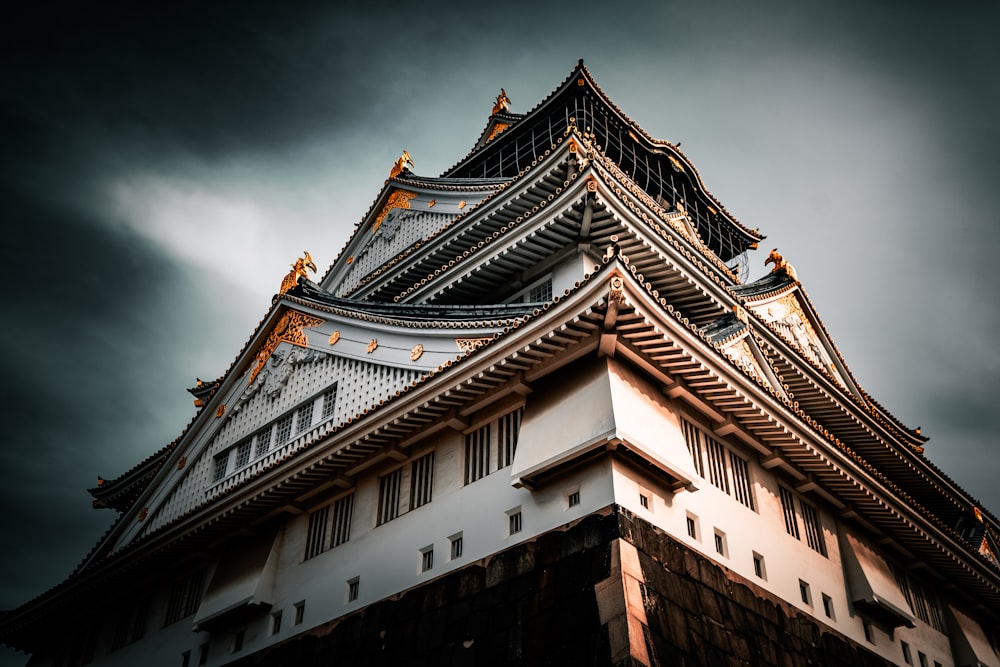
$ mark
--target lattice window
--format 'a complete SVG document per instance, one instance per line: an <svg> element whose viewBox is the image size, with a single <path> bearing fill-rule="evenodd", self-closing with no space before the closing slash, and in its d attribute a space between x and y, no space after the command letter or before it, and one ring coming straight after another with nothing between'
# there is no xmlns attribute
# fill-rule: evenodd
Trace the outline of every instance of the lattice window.
<svg viewBox="0 0 1000 667"><path fill-rule="evenodd" d="M705 477L705 473L702 444L702 435L701 431L686 419L682 419L681 421L686 443L696 471L701 477Z"/></svg>
<svg viewBox="0 0 1000 667"><path fill-rule="evenodd" d="M489 474L490 454L490 423L466 435L465 453L466 457L465 466L465 483L469 484L478 480Z"/></svg>
<svg viewBox="0 0 1000 667"><path fill-rule="evenodd" d="M330 506L325 506L310 513L307 533L305 559L309 559L321 553L326 550L327 538L326 540L329 518Z"/></svg>
<svg viewBox="0 0 1000 667"><path fill-rule="evenodd" d="M337 500L333 506L333 521L332 540L331 547L335 547L346 542L350 539L350 534L352 522L353 504L354 494L352 493Z"/></svg>
<svg viewBox="0 0 1000 667"><path fill-rule="evenodd" d="M528 298L528 302L546 302L552 300L552 283L551 279L547 279L529 289L527 296Z"/></svg>
<svg viewBox="0 0 1000 667"><path fill-rule="evenodd" d="M731 469L733 480L733 487L734 497L740 502L752 510L755 510L749 472L749 467L746 461L735 454L734 452L730 452L730 457Z"/></svg>
<svg viewBox="0 0 1000 667"><path fill-rule="evenodd" d="M292 425L293 415L289 414L279 420L276 425L275 447L279 447L285 444L290 440L292 431Z"/></svg>
<svg viewBox="0 0 1000 667"><path fill-rule="evenodd" d="M227 471L229 459L229 452L228 450L215 456L213 466L213 482L217 482L221 480L225 477Z"/></svg>
<svg viewBox="0 0 1000 667"><path fill-rule="evenodd" d="M945 624L939 602L934 594L930 589L926 588L917 580L911 577L902 568L890 562L890 568L896 580L898 586L911 610L917 618L941 632L945 632Z"/></svg>
<svg viewBox="0 0 1000 667"><path fill-rule="evenodd" d="M826 549L821 527L816 509L810 505L800 500L800 505L805 532L807 545L814 550L825 556L827 555Z"/></svg>
<svg viewBox="0 0 1000 667"><path fill-rule="evenodd" d="M200 605L204 581L204 571L200 570L176 581L171 588L164 620L164 626L168 625L194 614Z"/></svg>
<svg viewBox="0 0 1000 667"><path fill-rule="evenodd" d="M270 447L271 433L272 429L269 427L262 430L255 434L254 438L255 444L255 457L261 457L267 452Z"/></svg>
<svg viewBox="0 0 1000 667"><path fill-rule="evenodd" d="M239 470L249 464L252 447L252 439L247 439L247 440L239 444L236 449L236 455L235 470Z"/></svg>
<svg viewBox="0 0 1000 667"><path fill-rule="evenodd" d="M412 462L410 508L414 509L431 502L432 496L433 474L434 454L431 452L415 460Z"/></svg>
<svg viewBox="0 0 1000 667"><path fill-rule="evenodd" d="M402 469L400 468L379 478L379 494L377 514L377 525L381 525L394 519L398 516L399 510L399 504L402 475Z"/></svg>
<svg viewBox="0 0 1000 667"><path fill-rule="evenodd" d="M515 454L521 419L523 412L522 408L501 417L498 421L498 469L511 465Z"/></svg>
<svg viewBox="0 0 1000 667"><path fill-rule="evenodd" d="M794 497L791 492L783 487L779 487L779 494L781 502L785 525L787 533L797 539L801 539L796 512L795 513Z"/></svg>
<svg viewBox="0 0 1000 667"><path fill-rule="evenodd" d="M726 461L726 451L722 444L713 438L706 435L705 438L709 464L710 481L713 485L722 490L728 495L730 492Z"/></svg>
<svg viewBox="0 0 1000 667"><path fill-rule="evenodd" d="M337 388L337 384L334 384L322 394L322 418L327 419L333 415L336 407Z"/></svg>
<svg viewBox="0 0 1000 667"><path fill-rule="evenodd" d="M312 423L315 402L310 401L299 408L296 412L296 433L300 433L308 429Z"/></svg>

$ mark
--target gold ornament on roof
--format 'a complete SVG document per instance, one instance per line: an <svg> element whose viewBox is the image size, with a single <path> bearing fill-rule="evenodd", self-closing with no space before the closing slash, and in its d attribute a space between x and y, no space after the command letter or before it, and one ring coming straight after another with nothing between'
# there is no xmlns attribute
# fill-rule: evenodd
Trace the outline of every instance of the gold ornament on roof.
<svg viewBox="0 0 1000 667"><path fill-rule="evenodd" d="M771 250L768 257L765 261L765 266L773 263L774 267L771 272L774 273L783 269L792 280L797 280L797 276L795 271L788 261L786 261L776 248Z"/></svg>
<svg viewBox="0 0 1000 667"><path fill-rule="evenodd" d="M498 135L510 127L510 124L498 122L493 125L486 139L486 144Z"/></svg>
<svg viewBox="0 0 1000 667"><path fill-rule="evenodd" d="M335 330L330 336L328 341L331 346L335 345L339 340L341 335L339 330Z"/></svg>
<svg viewBox="0 0 1000 667"><path fill-rule="evenodd" d="M491 114L494 115L500 112L509 110L511 101L502 87L501 90L495 101Z"/></svg>
<svg viewBox="0 0 1000 667"><path fill-rule="evenodd" d="M455 342L457 345L464 353L469 354L487 344L491 339L487 337L481 338L456 338Z"/></svg>
<svg viewBox="0 0 1000 667"><path fill-rule="evenodd" d="M373 338L368 344L367 349L367 353L371 354L373 352L378 348L378 342L376 338Z"/></svg>
<svg viewBox="0 0 1000 667"><path fill-rule="evenodd" d="M403 173L403 171L409 171L415 168L415 165L408 151L404 150L400 157L398 157L390 171L389 178L391 179L396 177Z"/></svg>
<svg viewBox="0 0 1000 667"><path fill-rule="evenodd" d="M417 361L422 355L424 351L424 347L420 344L416 344L411 350L410 355L410 359L413 361Z"/></svg>
<svg viewBox="0 0 1000 667"><path fill-rule="evenodd" d="M304 256L297 259L295 263L291 265L291 269L283 279L279 290L279 294L283 294L297 286L300 277L308 278L308 271L316 272L317 268L313 261L309 252L304 251Z"/></svg>
<svg viewBox="0 0 1000 667"><path fill-rule="evenodd" d="M284 314L271 331L266 341L261 345L256 354L256 362L251 372L248 384L252 384L259 373L265 366L271 355L281 342L286 342L301 347L308 347L308 338L303 329L318 327L324 323L324 319L296 311L289 311Z"/></svg>
<svg viewBox="0 0 1000 667"><path fill-rule="evenodd" d="M396 208L405 209L411 209L410 200L417 196L417 193L396 189L389 196L385 204L376 216L372 225L372 234L375 234L391 210Z"/></svg>

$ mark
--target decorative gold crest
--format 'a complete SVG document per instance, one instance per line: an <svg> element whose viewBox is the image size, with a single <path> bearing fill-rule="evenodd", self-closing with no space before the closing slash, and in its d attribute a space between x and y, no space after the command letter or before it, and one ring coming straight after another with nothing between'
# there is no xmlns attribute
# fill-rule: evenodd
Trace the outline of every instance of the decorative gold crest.
<svg viewBox="0 0 1000 667"><path fill-rule="evenodd" d="M422 355L424 351L424 347L420 344L416 344L411 350L410 355L410 360L414 361L418 360Z"/></svg>
<svg viewBox="0 0 1000 667"><path fill-rule="evenodd" d="M215 418L220 418L224 415L226 410L226 406L225 404L221 404L218 408L215 414Z"/></svg>
<svg viewBox="0 0 1000 667"><path fill-rule="evenodd" d="M297 259L295 263L291 265L291 269L283 279L279 290L279 294L283 294L297 286L300 277L308 278L308 271L316 272L317 268L313 261L309 252L304 251L304 256Z"/></svg>
<svg viewBox="0 0 1000 667"><path fill-rule="evenodd" d="M185 467L186 463L186 456L182 456L178 462L177 467L178 470L182 469Z"/></svg>
<svg viewBox="0 0 1000 667"><path fill-rule="evenodd" d="M375 351L378 347L378 342L376 338L373 338L369 343L367 347L367 351L369 354Z"/></svg>
<svg viewBox="0 0 1000 667"><path fill-rule="evenodd" d="M456 338L455 341L458 346L463 352L467 354L472 352L486 344L491 338Z"/></svg>
<svg viewBox="0 0 1000 667"><path fill-rule="evenodd" d="M435 206L436 202L436 200L435 199L431 199L428 205L429 208L433 208Z"/></svg>
<svg viewBox="0 0 1000 667"><path fill-rule="evenodd" d="M624 303L623 286L623 281L620 277L616 276L610 280L610 299L619 303L619 304Z"/></svg>
<svg viewBox="0 0 1000 667"><path fill-rule="evenodd" d="M331 346L335 345L339 340L341 335L339 330L335 330L330 336L328 341Z"/></svg>
<svg viewBox="0 0 1000 667"><path fill-rule="evenodd" d="M148 507L143 507L140 511L138 516L138 520L140 521L144 521L148 514Z"/></svg>
<svg viewBox="0 0 1000 667"><path fill-rule="evenodd" d="M461 200L458 205L458 207L461 211L462 208L463 210L466 205L466 201L465 200Z"/></svg>
<svg viewBox="0 0 1000 667"><path fill-rule="evenodd" d="M487 143L493 139L511 126L507 123L501 123L497 122L491 129L489 134L486 139Z"/></svg>
<svg viewBox="0 0 1000 667"><path fill-rule="evenodd" d="M404 150L400 157L395 162L392 168L391 167L389 178L394 178L406 171L411 170L416 167L408 151Z"/></svg>
<svg viewBox="0 0 1000 667"><path fill-rule="evenodd" d="M410 200L417 196L417 193L397 189L390 194L386 203L376 216L372 226L372 235L376 232L390 211L395 208L406 209L411 209Z"/></svg>
<svg viewBox="0 0 1000 667"><path fill-rule="evenodd" d="M500 112L509 110L511 101L507 95L504 88L501 88L501 90L495 101L491 114L494 115Z"/></svg>
<svg viewBox="0 0 1000 667"><path fill-rule="evenodd" d="M300 347L306 347L309 341L303 329L318 327L324 323L323 319L296 311L287 311L279 320L270 333L266 341L261 345L256 354L256 363L250 375L249 381L251 385L265 365L270 356L281 342L287 342Z"/></svg>

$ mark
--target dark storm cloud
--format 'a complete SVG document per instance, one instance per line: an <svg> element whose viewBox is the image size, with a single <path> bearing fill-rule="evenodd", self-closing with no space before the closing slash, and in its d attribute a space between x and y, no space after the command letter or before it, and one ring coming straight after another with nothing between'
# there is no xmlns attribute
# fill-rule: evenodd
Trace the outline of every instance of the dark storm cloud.
<svg viewBox="0 0 1000 667"><path fill-rule="evenodd" d="M737 217L787 253L857 378L889 411L932 437L927 455L996 512L1000 505L992 473L999 467L990 402L1000 389L997 249L1000 243L997 153L1000 149L1000 47L993 33L999 10L984 3L626 3L612 10L605 3L514 3L475 7L468 4L253 2L19 3L0 20L0 264L2 321L0 459L6 474L0 493L4 534L15 536L1 556L0 608L16 606L62 580L113 520L111 511L92 511L86 492L98 474L113 478L177 436L193 412L185 386L224 372L264 311L289 254L307 246L321 263L331 261L372 199L398 150L411 150L421 174L436 175L463 156L483 126L494 94L505 85L518 112L543 99L582 56L613 100L654 136L682 143L712 190ZM763 270L760 256L751 258L753 277ZM202 255L183 253L187 246L208 246ZM250 270L235 260L250 253ZM247 288L262 273L264 287Z"/></svg>

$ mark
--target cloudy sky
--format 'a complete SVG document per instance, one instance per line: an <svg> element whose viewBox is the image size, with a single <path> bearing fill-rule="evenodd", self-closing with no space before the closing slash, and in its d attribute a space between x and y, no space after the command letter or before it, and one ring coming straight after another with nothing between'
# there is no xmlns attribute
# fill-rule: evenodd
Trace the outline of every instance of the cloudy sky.
<svg viewBox="0 0 1000 667"><path fill-rule="evenodd" d="M1000 274L996 257L1000 244L1000 46L993 33L1000 11L984 2L730 2L531 3L515 1L473 9L466 3L267 3L261 2L21 3L0 21L0 215L2 230L0 441L2 535L0 609L14 607L62 581L111 523L111 510L93 511L87 492L99 476L114 477L177 436L194 412L186 387L224 372L266 310L289 263L307 248L323 271L371 203L399 151L410 150L419 174L438 175L465 154L485 124L495 95L503 85L519 113L539 102L583 58L610 97L653 136L681 143L712 191L737 218L769 235L751 265L760 276L767 250L776 245L792 263L858 380L891 413L930 436L928 456L995 513L1000 511L1000 443L991 417L1000 388Z"/></svg>

